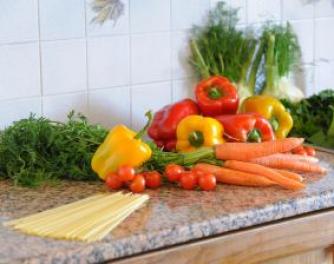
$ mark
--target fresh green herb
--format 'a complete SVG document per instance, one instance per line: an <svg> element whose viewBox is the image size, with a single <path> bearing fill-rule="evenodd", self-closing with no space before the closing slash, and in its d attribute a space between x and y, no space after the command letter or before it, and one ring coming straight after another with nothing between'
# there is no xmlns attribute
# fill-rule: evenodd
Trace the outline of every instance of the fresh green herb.
<svg viewBox="0 0 334 264"><path fill-rule="evenodd" d="M334 90L325 90L318 94L302 100L298 103L292 103L287 100L281 100L290 112L294 121L294 125L292 130L290 133L291 136L305 137L307 142L320 146L331 148L334 148Z"/></svg>
<svg viewBox="0 0 334 264"><path fill-rule="evenodd" d="M238 10L234 9L228 8L224 2L219 2L214 10L209 13L208 22L203 26L194 27L190 44L192 53L191 62L199 78L206 78L212 75L222 75L230 79L238 87L239 97L248 97L254 93L255 83L256 77L261 59L262 52L262 47L257 48L257 41L252 32L248 30L242 31L237 28L238 19L237 14Z"/></svg>
<svg viewBox="0 0 334 264"><path fill-rule="evenodd" d="M289 75L300 62L300 48L296 34L293 31L289 23L285 25L267 25L264 29L262 34L261 41L264 45L265 59L264 69L266 77L265 80L265 86L261 94L271 95L281 99L285 98L294 101L299 101L304 97L302 91L295 87L289 79Z"/></svg>
<svg viewBox="0 0 334 264"><path fill-rule="evenodd" d="M17 184L28 186L38 186L45 182L56 181L60 179L83 180L93 180L98 179L96 175L91 169L91 158L97 148L103 141L107 133L103 127L88 124L87 120L83 115L72 112L68 116L68 121L64 123L52 121L43 117L37 117L32 115L28 118L16 122L11 126L0 133L0 174L2 178L10 178Z"/></svg>

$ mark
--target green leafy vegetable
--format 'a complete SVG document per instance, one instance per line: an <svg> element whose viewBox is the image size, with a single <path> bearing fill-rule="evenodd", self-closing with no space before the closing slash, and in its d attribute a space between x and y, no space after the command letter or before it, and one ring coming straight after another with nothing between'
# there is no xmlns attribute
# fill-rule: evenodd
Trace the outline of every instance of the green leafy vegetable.
<svg viewBox="0 0 334 264"><path fill-rule="evenodd" d="M290 112L294 120L294 126L290 133L291 136L305 137L307 142L317 145L330 148L334 148L334 90L325 90L318 94L302 100L298 103L293 103L287 100L281 100Z"/></svg>
<svg viewBox="0 0 334 264"><path fill-rule="evenodd" d="M97 148L103 141L108 131L101 127L88 124L86 118L82 115L71 112L68 116L68 121L64 123L52 121L43 117L37 117L32 114L29 118L18 121L0 133L0 174L2 178L10 178L17 184L28 186L37 186L47 181L55 181L60 179L83 180L92 180L99 179L91 169L91 158Z"/></svg>
<svg viewBox="0 0 334 264"><path fill-rule="evenodd" d="M300 48L296 34L293 31L289 23L285 25L268 25L264 28L261 39L264 46L265 58L265 65L264 63L266 77L265 82L265 86L262 94L271 95L281 99L285 98L294 101L299 101L304 97L303 93L297 87L293 85L289 78L289 74L300 61Z"/></svg>

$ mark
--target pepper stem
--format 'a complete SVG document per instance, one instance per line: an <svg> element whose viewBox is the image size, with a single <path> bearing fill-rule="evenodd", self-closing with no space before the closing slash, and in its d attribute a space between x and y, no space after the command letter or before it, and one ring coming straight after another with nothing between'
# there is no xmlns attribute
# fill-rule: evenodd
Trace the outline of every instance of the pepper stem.
<svg viewBox="0 0 334 264"><path fill-rule="evenodd" d="M279 121L276 119L278 118L272 117L269 121L275 133L278 129L279 127Z"/></svg>
<svg viewBox="0 0 334 264"><path fill-rule="evenodd" d="M258 129L255 129L251 130L248 134L247 141L250 142L261 142L261 135L260 131L256 130Z"/></svg>
<svg viewBox="0 0 334 264"><path fill-rule="evenodd" d="M216 100L222 97L222 93L220 89L216 87L211 87L208 91L208 97L211 99Z"/></svg>
<svg viewBox="0 0 334 264"><path fill-rule="evenodd" d="M194 131L190 133L188 138L189 142L192 146L197 148L202 146L204 142L204 137L202 132L200 131Z"/></svg>
<svg viewBox="0 0 334 264"><path fill-rule="evenodd" d="M146 133L148 129L151 124L153 117L152 111L150 110L146 112L145 115L147 118L148 119L147 122L143 128L138 132L134 138L137 139L141 139Z"/></svg>

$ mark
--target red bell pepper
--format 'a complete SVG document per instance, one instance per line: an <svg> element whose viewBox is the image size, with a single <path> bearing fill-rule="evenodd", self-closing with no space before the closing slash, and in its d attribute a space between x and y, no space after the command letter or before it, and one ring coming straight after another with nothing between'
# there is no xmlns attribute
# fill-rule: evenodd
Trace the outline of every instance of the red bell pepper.
<svg viewBox="0 0 334 264"><path fill-rule="evenodd" d="M184 100L168 105L164 107L160 110L155 113L151 126L148 129L148 134L154 141L159 147L163 147L165 150L170 151L174 150L176 145L176 130L177 126L181 120L187 116L199 114L199 110L197 104L193 100L189 99L184 99Z"/></svg>
<svg viewBox="0 0 334 264"><path fill-rule="evenodd" d="M214 116L226 114L233 114L237 112L238 106L239 101L237 91L235 87L227 78L220 76L214 76L207 79L201 81L197 86L195 91L197 102L203 115L210 116Z"/></svg>
<svg viewBox="0 0 334 264"><path fill-rule="evenodd" d="M224 129L224 136L227 141L248 142L255 142L270 141L275 139L275 134L269 121L264 118L260 115L256 113L244 113L246 114L226 115L216 116L215 118L223 125Z"/></svg>

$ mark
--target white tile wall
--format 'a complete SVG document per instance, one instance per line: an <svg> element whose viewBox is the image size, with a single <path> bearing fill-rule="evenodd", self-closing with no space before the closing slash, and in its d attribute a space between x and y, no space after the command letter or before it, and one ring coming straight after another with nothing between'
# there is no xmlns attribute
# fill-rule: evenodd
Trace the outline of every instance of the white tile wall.
<svg viewBox="0 0 334 264"><path fill-rule="evenodd" d="M152 32L159 31L168 31L170 28L170 1L162 0L131 0L130 10L131 22L131 32L134 33Z"/></svg>
<svg viewBox="0 0 334 264"><path fill-rule="evenodd" d="M2 0L0 2L0 43L4 43L35 40L38 40L38 5L37 0L12 0L8 1Z"/></svg>
<svg viewBox="0 0 334 264"><path fill-rule="evenodd" d="M161 108L161 106L171 103L171 82L157 82L157 83L138 85L134 85L132 88L132 98L131 96L132 102L132 124L134 129L140 129L146 122L145 113L149 110L155 111Z"/></svg>
<svg viewBox="0 0 334 264"><path fill-rule="evenodd" d="M315 80L315 92L318 92L324 89L329 89L329 88L333 89L334 85L334 61L330 61L328 62L319 62L316 67L314 76Z"/></svg>
<svg viewBox="0 0 334 264"><path fill-rule="evenodd" d="M116 24L108 22L102 26L91 22L94 16L90 8L91 0L0 0L0 129L8 125L14 120L27 116L32 112L61 120L65 119L68 111L73 108L86 114L92 122L100 123L108 127L121 122L139 129L145 122L144 114L147 109L156 110L165 104L191 96L196 82L188 62L188 54L187 39L192 25L203 22L210 7L214 7L218 0L122 0L125 6L124 14ZM226 0L229 5L239 9L240 27L244 27L250 24L258 28L268 19L278 23L289 20L297 33L302 47L304 66L296 78L297 85L305 89L307 95L330 87L334 88L334 4L333 0Z"/></svg>
<svg viewBox="0 0 334 264"><path fill-rule="evenodd" d="M173 80L172 85L172 94L173 94L172 98L173 102L179 101L185 98L190 98L194 99L194 91L196 84L196 78L185 78L187 79Z"/></svg>
<svg viewBox="0 0 334 264"><path fill-rule="evenodd" d="M172 30L179 30L188 29L192 27L192 25L200 23L204 20L206 12L210 9L210 0L171 0L171 6L172 10L171 14L172 24Z"/></svg>
<svg viewBox="0 0 334 264"><path fill-rule="evenodd" d="M39 0L40 28L40 34L41 39L45 40L64 39L73 38L84 37L85 33L85 2L82 0ZM20 0L23 2L25 0Z"/></svg>
<svg viewBox="0 0 334 264"><path fill-rule="evenodd" d="M105 37L89 39L88 42L88 60L89 88L105 88L114 86L125 85L129 83L129 36L115 36L113 37Z"/></svg>
<svg viewBox="0 0 334 264"><path fill-rule="evenodd" d="M50 41L42 42L41 47L42 71L43 93L45 95L73 92L87 90L86 54L86 42L82 39L75 39L73 40Z"/></svg>
<svg viewBox="0 0 334 264"><path fill-rule="evenodd" d="M13 121L29 117L30 113L36 114L38 116L42 115L41 114L41 99L39 98L32 98L28 99L22 99L7 101L2 101L0 104L1 105L0 110L1 121L0 124L0 129L3 129L11 124L12 122Z"/></svg>
<svg viewBox="0 0 334 264"><path fill-rule="evenodd" d="M42 98L43 102L42 101L43 109L43 114L47 117L51 119L63 121L67 120L67 114L73 109L83 114L88 114L87 97L87 93L75 93L73 94L68 94L58 95L46 96Z"/></svg>
<svg viewBox="0 0 334 264"><path fill-rule="evenodd" d="M314 21L312 20L297 20L295 21L291 21L290 23L298 37L299 42L301 46L302 57L302 61L305 63L312 63L314 59Z"/></svg>
<svg viewBox="0 0 334 264"><path fill-rule="evenodd" d="M109 128L118 123L121 123L126 125L130 125L130 89L127 85L122 87L115 87L106 89L102 89L89 92L89 117L91 121L95 123L99 123Z"/></svg>
<svg viewBox="0 0 334 264"><path fill-rule="evenodd" d="M0 99L7 99L31 97L40 95L40 66L38 44L34 42L32 43L10 45L4 45L0 46Z"/></svg>
<svg viewBox="0 0 334 264"><path fill-rule="evenodd" d="M171 53L172 51L172 75L173 79L176 79L188 77L192 75L193 75L192 69L190 64L189 61L190 50L189 45L189 34L185 31L181 31L179 32L173 32L171 36L172 40Z"/></svg>
<svg viewBox="0 0 334 264"><path fill-rule="evenodd" d="M153 34L133 35L131 38L131 78L133 83L144 83L157 81L168 80L171 78L171 46L170 33L157 33Z"/></svg>
<svg viewBox="0 0 334 264"><path fill-rule="evenodd" d="M282 3L283 10L282 11L282 15L284 20L309 19L312 19L314 14L314 5L310 3L312 1L298 0L283 0Z"/></svg>
<svg viewBox="0 0 334 264"><path fill-rule="evenodd" d="M332 18L325 18L317 19L315 22L315 43L316 47L315 52L315 57L316 61L321 60L334 60L334 48L333 50L334 44L334 17Z"/></svg>
<svg viewBox="0 0 334 264"><path fill-rule="evenodd" d="M317 0L319 1L314 1L315 3L315 16L316 18L325 17L331 16L332 18L334 15L334 2L331 0Z"/></svg>
<svg viewBox="0 0 334 264"><path fill-rule="evenodd" d="M281 1L279 0L248 0L247 9L248 23L253 23L264 22L268 20L276 21L281 19Z"/></svg>

